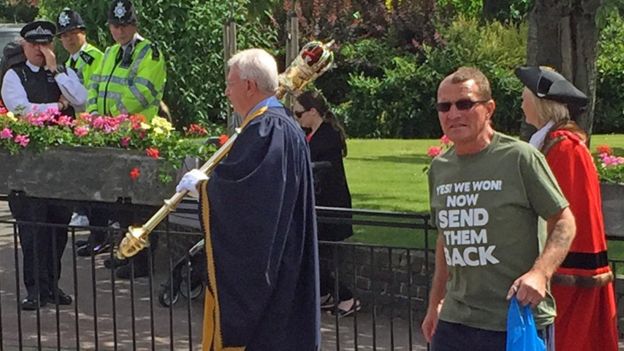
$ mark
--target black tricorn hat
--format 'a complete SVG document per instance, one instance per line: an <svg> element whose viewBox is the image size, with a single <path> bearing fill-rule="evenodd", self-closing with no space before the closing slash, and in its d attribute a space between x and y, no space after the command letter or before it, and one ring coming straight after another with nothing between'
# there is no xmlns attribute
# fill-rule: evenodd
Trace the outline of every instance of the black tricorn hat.
<svg viewBox="0 0 624 351"><path fill-rule="evenodd" d="M58 33L56 34L60 35L68 31L75 29L85 29L86 27L84 22L79 13L76 12L68 8L64 8L60 13L57 19L57 23Z"/></svg>
<svg viewBox="0 0 624 351"><path fill-rule="evenodd" d="M113 0L108 12L108 24L124 25L131 24L136 24L137 20L136 13L135 9L131 1L127 0Z"/></svg>
<svg viewBox="0 0 624 351"><path fill-rule="evenodd" d="M521 66L514 71L516 75L528 89L532 91L537 97L551 100L566 104L571 104L580 107L587 105L588 101L587 96L564 77L556 71L536 66Z"/></svg>
<svg viewBox="0 0 624 351"><path fill-rule="evenodd" d="M33 43L42 43L44 44L52 42L55 34L56 30L55 24L49 21L45 20L40 20L38 21L34 21L27 24L21 29L20 34L26 41Z"/></svg>

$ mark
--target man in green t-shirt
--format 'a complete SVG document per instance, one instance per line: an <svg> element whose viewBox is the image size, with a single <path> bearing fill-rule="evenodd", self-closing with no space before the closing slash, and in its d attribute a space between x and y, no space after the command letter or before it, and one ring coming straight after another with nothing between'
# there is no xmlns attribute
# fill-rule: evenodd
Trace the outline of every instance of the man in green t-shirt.
<svg viewBox="0 0 624 351"><path fill-rule="evenodd" d="M462 67L444 79L438 88L437 109L442 130L454 144L447 152L433 160L429 173L430 204L433 218L439 231L436 248L436 264L427 313L422 325L423 333L435 351L467 349L482 350L504 350L506 346L506 318L509 300L514 294L521 304L533 306L537 329L548 344L550 340L555 313L554 303L549 291L549 279L565 257L575 232L574 219L557 183L542 155L528 144L494 131L491 121L495 108L488 79L476 68Z"/></svg>

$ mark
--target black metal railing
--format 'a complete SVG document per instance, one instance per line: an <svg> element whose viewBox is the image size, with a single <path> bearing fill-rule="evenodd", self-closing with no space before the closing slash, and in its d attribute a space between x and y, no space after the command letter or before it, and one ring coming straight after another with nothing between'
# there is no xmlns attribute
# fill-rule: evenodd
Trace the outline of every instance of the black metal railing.
<svg viewBox="0 0 624 351"><path fill-rule="evenodd" d="M420 333L420 320L425 310L430 284L431 265L430 260L431 252L430 243L432 226L427 215L369 210L351 210L322 207L316 207L319 223L351 223L357 228L356 232L365 232L370 229L395 232L397 236L412 237L419 237L416 247L406 246L404 241L392 246L381 244L364 244L352 242L320 242L320 258L321 268L327 261L335 279L332 293L334 301L340 301L341 284L347 285L361 305L361 309L348 317L340 317L337 306L330 308L323 318L323 350L361 349L384 350L425 350L425 342Z"/></svg>
<svg viewBox="0 0 624 351"><path fill-rule="evenodd" d="M120 237L126 230L109 227L67 227L69 239L63 256L59 287L74 298L70 305L60 305L57 296L42 307L29 312L21 308L21 300L27 295L22 280L23 263L19 237L20 226L49 228L66 226L43 223L16 222L5 216L0 223L0 256L2 270L0 280L0 349L61 349L126 350L149 349L192 350L200 348L203 311L203 271L205 267L203 250L196 248L189 253L188 248L202 237L190 224L196 212L192 201L177 214L186 218L185 225L166 223L153 233L160 236L160 249L149 250L148 263L151 268L146 277L126 280L117 278L114 269L105 267L105 261L113 258L113 247L103 254L77 257L75 245L77 239L85 238L92 229L106 230L114 237ZM336 288L344 282L361 305L361 309L343 318L334 307L322 314L323 350L370 347L374 349L422 349L424 344L419 334L418 314L423 312L430 281L429 248L430 227L427 216L406 213L318 208L319 222L351 223L357 228L376 228L384 231L401 230L418 236L422 243L418 248L342 242L320 242L327 254L321 258L331 266ZM340 297L337 289L332 296L339 302ZM58 267L52 267L53 274L58 275ZM35 258L33 266L40 264Z"/></svg>
<svg viewBox="0 0 624 351"><path fill-rule="evenodd" d="M105 266L105 261L113 258L113 246L102 254L78 258L75 247L76 240L87 236L90 229L106 230L114 237L119 237L126 231L122 228L68 227L69 239L63 258L59 287L74 298L70 305L59 305L59 296L53 296L45 307L29 311L22 310L20 303L26 293L22 279L23 264L19 238L20 226L27 225L48 228L66 226L43 223L16 222L8 217L5 203L0 201L0 215L5 208L0 225L0 351L17 349L102 350L200 350L203 314L203 297L205 273L205 257L201 245L193 245L201 239L196 220L196 202L189 201L176 214L153 233L160 236L159 247L148 251L148 276L124 280L116 277L115 270ZM342 316L338 304L330 305L322 314L322 350L425 350L427 346L420 332L420 323L426 309L434 260L433 255L435 232L427 214L419 214L317 207L319 223L352 223L358 235L373 238L382 235L405 238L392 244L365 244L348 241L342 242L320 241L321 265L328 268L333 279L331 293L333 301L341 301L344 286L360 304L346 316ZM615 272L624 264L623 260L610 260ZM52 270L56 276L59 268L53 264ZM134 263L130 263L130 272L134 270ZM34 265L39 264L35 255Z"/></svg>

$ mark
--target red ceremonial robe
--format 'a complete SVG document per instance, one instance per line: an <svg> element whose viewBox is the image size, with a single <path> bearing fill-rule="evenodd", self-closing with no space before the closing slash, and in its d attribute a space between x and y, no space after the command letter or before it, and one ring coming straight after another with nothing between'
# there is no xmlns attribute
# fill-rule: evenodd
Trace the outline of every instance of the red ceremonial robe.
<svg viewBox="0 0 624 351"><path fill-rule="evenodd" d="M606 240L604 229L599 181L595 165L589 151L579 136L567 130L559 129L550 133L543 149L550 167L570 205L571 210L576 220L577 232L568 255L553 277L551 290L556 302L557 310L557 317L555 321L555 349L559 351L590 350L612 351L618 349L617 319L613 285L613 275L608 264Z"/></svg>

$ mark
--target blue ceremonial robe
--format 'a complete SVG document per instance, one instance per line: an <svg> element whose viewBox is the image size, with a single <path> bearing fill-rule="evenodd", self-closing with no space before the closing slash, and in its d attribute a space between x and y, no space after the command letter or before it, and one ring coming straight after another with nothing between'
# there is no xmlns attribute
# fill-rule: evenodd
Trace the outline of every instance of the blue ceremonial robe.
<svg viewBox="0 0 624 351"><path fill-rule="evenodd" d="M318 284L318 256L313 184L308 147L301 129L281 104L269 101L263 110L245 126L226 158L215 168L209 180L200 184L201 223L205 235L209 282L205 300L203 350L294 351L318 350L320 343L320 326Z"/></svg>

